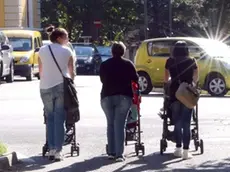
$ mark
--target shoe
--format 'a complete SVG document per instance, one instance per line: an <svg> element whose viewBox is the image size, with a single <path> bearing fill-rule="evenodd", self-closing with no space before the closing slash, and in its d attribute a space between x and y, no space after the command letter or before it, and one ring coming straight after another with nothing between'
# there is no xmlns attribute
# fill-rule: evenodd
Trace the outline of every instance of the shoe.
<svg viewBox="0 0 230 172"><path fill-rule="evenodd" d="M55 153L54 159L55 161L59 161L63 160L63 156L61 151L59 151Z"/></svg>
<svg viewBox="0 0 230 172"><path fill-rule="evenodd" d="M174 156L177 157L182 157L182 149L180 148L176 148L174 152Z"/></svg>
<svg viewBox="0 0 230 172"><path fill-rule="evenodd" d="M190 150L185 150L184 148L182 158L184 160L191 159L192 158L192 154L188 151Z"/></svg>
<svg viewBox="0 0 230 172"><path fill-rule="evenodd" d="M113 155L108 155L108 159L110 160L114 160L115 158L115 156Z"/></svg>
<svg viewBox="0 0 230 172"><path fill-rule="evenodd" d="M55 155L56 151L55 149L51 149L48 153L48 156L49 160L54 160Z"/></svg>
<svg viewBox="0 0 230 172"><path fill-rule="evenodd" d="M125 160L125 159L122 155L121 157L118 157L116 158L116 162L124 162Z"/></svg>

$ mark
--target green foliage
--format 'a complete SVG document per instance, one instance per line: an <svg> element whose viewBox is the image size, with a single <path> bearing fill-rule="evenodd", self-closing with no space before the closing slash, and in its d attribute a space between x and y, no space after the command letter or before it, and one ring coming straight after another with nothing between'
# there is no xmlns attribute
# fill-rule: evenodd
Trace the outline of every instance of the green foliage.
<svg viewBox="0 0 230 172"><path fill-rule="evenodd" d="M64 0L41 0L42 26L46 27L50 24L66 28L69 31L71 40L76 41L82 35L92 36L93 40L102 43L99 39L98 41L99 36L108 39L104 43L109 40L126 40L127 33L139 29L139 35L137 39L143 39L144 33L144 6L141 0ZM230 25L230 1L226 0L172 0L172 30L175 36L182 36L187 35L192 36L206 36L205 31L209 31L210 27L214 28L215 22L214 17L211 17L213 11L209 11L214 7L217 8L217 18L216 22L222 32L227 33ZM167 36L169 32L169 0L148 0L148 17L149 37ZM98 29L93 22L99 19L102 23L102 27Z"/></svg>
<svg viewBox="0 0 230 172"><path fill-rule="evenodd" d="M0 156L6 153L7 152L7 148L4 144L0 143Z"/></svg>

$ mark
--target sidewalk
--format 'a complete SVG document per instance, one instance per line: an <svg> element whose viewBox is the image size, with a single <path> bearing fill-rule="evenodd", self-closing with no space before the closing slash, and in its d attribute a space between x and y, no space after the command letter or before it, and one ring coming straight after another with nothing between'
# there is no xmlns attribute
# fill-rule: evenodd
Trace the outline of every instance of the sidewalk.
<svg viewBox="0 0 230 172"><path fill-rule="evenodd" d="M6 171L11 169L11 167L15 165L19 162L17 156L16 152L11 152L13 153L8 153L2 156L0 156L0 172L2 171L6 172Z"/></svg>

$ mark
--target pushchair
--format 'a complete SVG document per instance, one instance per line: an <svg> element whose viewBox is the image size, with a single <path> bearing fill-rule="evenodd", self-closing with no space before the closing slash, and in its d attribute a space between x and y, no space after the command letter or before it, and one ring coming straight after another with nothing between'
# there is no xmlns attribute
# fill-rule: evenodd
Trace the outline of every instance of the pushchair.
<svg viewBox="0 0 230 172"><path fill-rule="evenodd" d="M76 134L75 123L71 124L65 123L65 132L64 145L62 146L65 146L70 144L71 145L71 149L70 153L72 157L76 152L77 157L78 155L79 157L80 149L79 143L76 143ZM47 121L46 118L45 109L44 111L44 123L46 127L46 141L43 147L42 148L42 155L44 158L46 154L49 150L48 143L47 135L48 137L48 132L46 122Z"/></svg>
<svg viewBox="0 0 230 172"><path fill-rule="evenodd" d="M168 146L167 141L170 141L175 142L174 131L172 131L168 128L171 126L174 126L174 122L173 121L171 107L169 93L170 82L168 83L167 83L164 89L164 97L163 108L159 115L162 118L163 122L163 131L162 138L160 141L160 153L162 156ZM200 149L200 153L203 154L204 152L204 145L203 140L199 138L199 132L198 113L198 103L193 110L192 114L191 131L191 138L194 142L195 149L197 152L199 147Z"/></svg>
<svg viewBox="0 0 230 172"><path fill-rule="evenodd" d="M145 155L145 148L144 144L141 140L141 136L142 130L141 132L140 114L140 110L141 96L139 86L137 83L133 82L132 83L132 87L134 94L133 99L133 103L128 113L128 117L127 119L126 126L125 131L126 129L125 145L127 146L129 141L135 141L135 152L138 157L141 150L142 155ZM108 145L106 145L106 151L108 154Z"/></svg>

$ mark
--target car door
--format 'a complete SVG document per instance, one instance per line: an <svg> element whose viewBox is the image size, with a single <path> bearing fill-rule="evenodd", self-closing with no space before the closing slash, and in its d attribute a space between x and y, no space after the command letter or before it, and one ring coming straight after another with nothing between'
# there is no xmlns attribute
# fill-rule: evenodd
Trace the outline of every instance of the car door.
<svg viewBox="0 0 230 172"><path fill-rule="evenodd" d="M154 82L156 86L160 86L163 84L164 80L164 76L165 66L166 60L170 57L171 49L175 41L173 40L163 40L159 41L154 41L150 44L148 46L148 52L151 57L152 57L149 61L153 64L151 70L152 74L154 77Z"/></svg>
<svg viewBox="0 0 230 172"><path fill-rule="evenodd" d="M40 48L40 45L38 37L35 37L34 40L34 58L33 62L34 68L34 72L35 74L39 72L38 65L38 48Z"/></svg>
<svg viewBox="0 0 230 172"><path fill-rule="evenodd" d="M189 49L189 53L190 57L194 58L196 59L199 70L199 78L205 78L206 72L208 67L209 69L210 67L210 63L206 63L208 62L204 60L206 59L202 57L203 52L204 54L204 50L202 50L200 46L191 41L187 41L187 44Z"/></svg>
<svg viewBox="0 0 230 172"><path fill-rule="evenodd" d="M9 74L10 72L10 66L12 57L11 56L11 51L9 50L4 50L3 52L2 50L2 54L3 68L3 75L5 76ZM2 33L1 34L1 45L9 45L9 42L6 36Z"/></svg>

